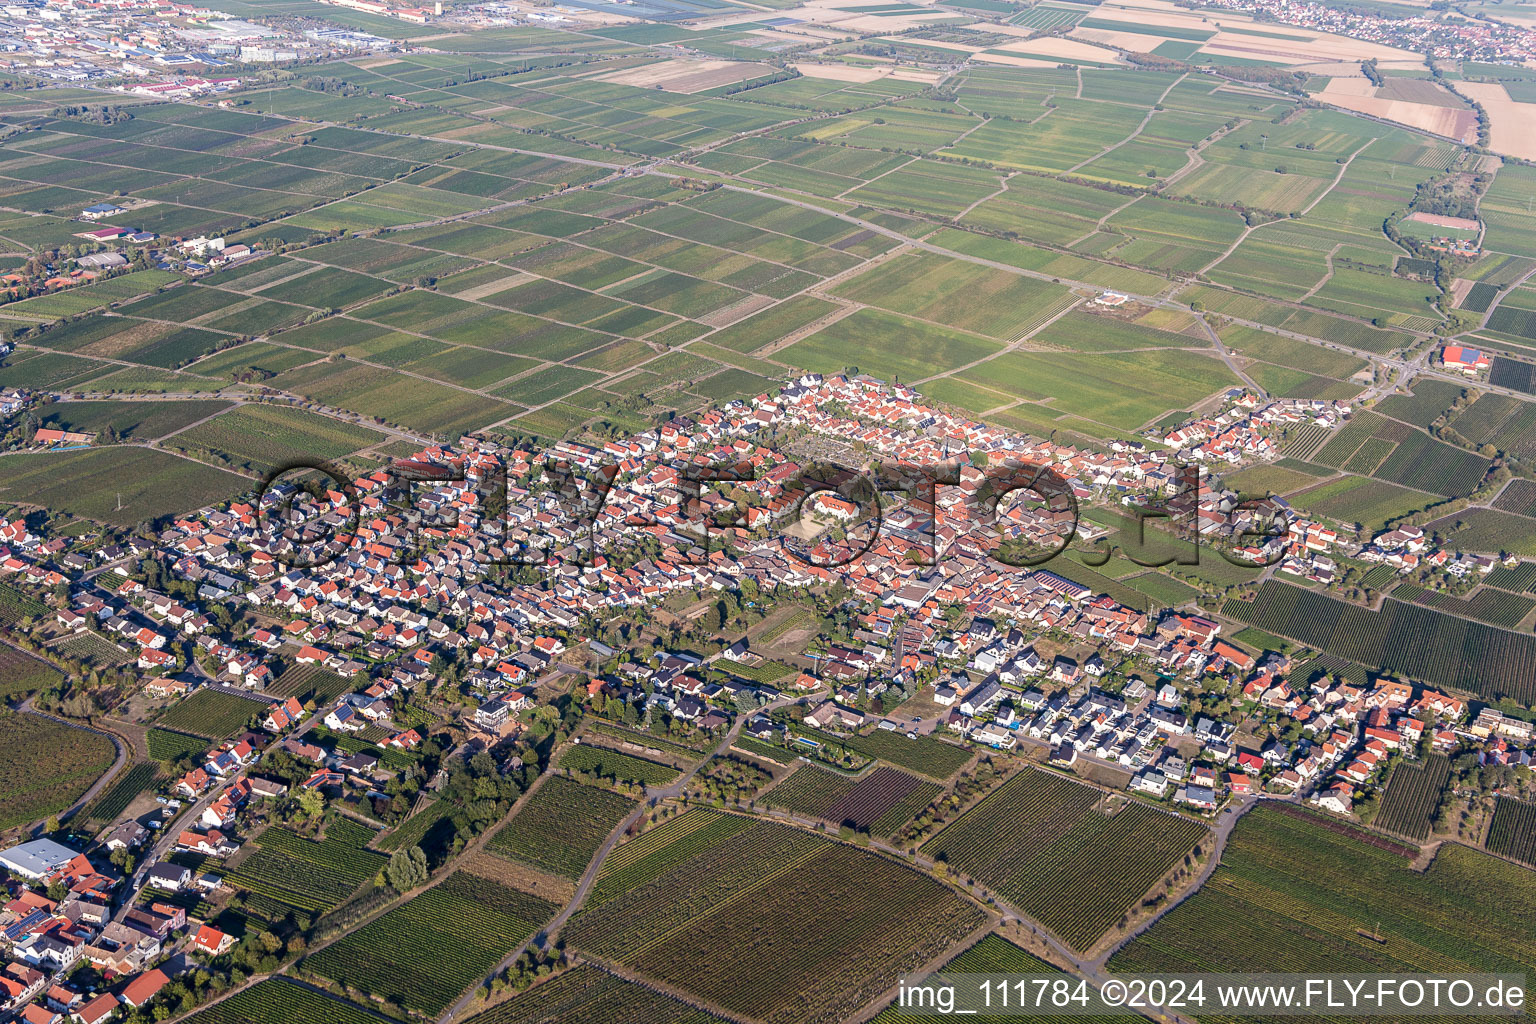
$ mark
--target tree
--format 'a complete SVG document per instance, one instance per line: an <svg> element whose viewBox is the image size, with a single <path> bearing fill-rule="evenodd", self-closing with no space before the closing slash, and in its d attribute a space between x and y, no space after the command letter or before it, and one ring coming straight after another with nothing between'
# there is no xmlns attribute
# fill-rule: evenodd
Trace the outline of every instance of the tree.
<svg viewBox="0 0 1536 1024"><path fill-rule="evenodd" d="M407 850L399 851L392 855L386 870L386 876L391 887L402 893L418 887L426 881L428 874L426 856L419 846L414 846Z"/></svg>
<svg viewBox="0 0 1536 1024"><path fill-rule="evenodd" d="M298 795L298 803L301 810L307 817L314 818L322 814L324 809L324 798L318 789L305 789Z"/></svg>

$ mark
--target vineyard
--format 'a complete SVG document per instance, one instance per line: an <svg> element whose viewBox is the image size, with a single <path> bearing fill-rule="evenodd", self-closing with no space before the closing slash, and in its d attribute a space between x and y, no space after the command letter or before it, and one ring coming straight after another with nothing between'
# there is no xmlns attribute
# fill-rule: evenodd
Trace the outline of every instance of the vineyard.
<svg viewBox="0 0 1536 1024"><path fill-rule="evenodd" d="M1536 604L1531 598L1483 587L1466 599L1439 592L1423 589L1410 584L1402 584L1391 595L1396 599L1470 618L1506 629L1515 629Z"/></svg>
<svg viewBox="0 0 1536 1024"><path fill-rule="evenodd" d="M550 919L558 909L555 905L473 874L459 872L301 962L302 967L346 986L426 1015L437 1016L469 985L486 974L503 957Z"/></svg>
<svg viewBox="0 0 1536 1024"><path fill-rule="evenodd" d="M467 1024L714 1024L719 1018L643 986L626 981L589 964L583 964L543 983L516 997L469 1019Z"/></svg>
<svg viewBox="0 0 1536 1024"><path fill-rule="evenodd" d="M114 761L115 749L108 737L39 717L0 710L0 830L49 816L70 806Z"/></svg>
<svg viewBox="0 0 1536 1024"><path fill-rule="evenodd" d="M911 740L903 733L878 729L866 735L849 736L843 743L851 750L889 763L935 780L946 780L971 760L973 750L930 736L921 736Z"/></svg>
<svg viewBox="0 0 1536 1024"><path fill-rule="evenodd" d="M150 728L146 734L147 745L149 756L156 761L169 763L185 755L198 755L208 750L210 745L208 739L160 728Z"/></svg>
<svg viewBox="0 0 1536 1024"><path fill-rule="evenodd" d="M1329 428L1315 423L1310 423L1296 429L1288 440L1281 453L1286 458L1308 459L1317 449L1329 433Z"/></svg>
<svg viewBox="0 0 1536 1024"><path fill-rule="evenodd" d="M454 807L450 801L437 800L415 813L395 829L382 837L374 844L378 849L389 852L422 845L428 834L439 822L451 817Z"/></svg>
<svg viewBox="0 0 1536 1024"><path fill-rule="evenodd" d="M1485 582L1489 586L1517 592L1527 592L1536 591L1536 562L1522 562L1513 567L1498 565L1485 578Z"/></svg>
<svg viewBox="0 0 1536 1024"><path fill-rule="evenodd" d="M0 699L16 701L62 681L64 675L51 665L31 655L6 645L0 645Z"/></svg>
<svg viewBox="0 0 1536 1024"><path fill-rule="evenodd" d="M1383 829L1421 842L1428 838L1436 814L1443 799L1450 772L1450 762L1446 757L1435 754L1416 766L1401 762L1392 771L1374 824Z"/></svg>
<svg viewBox="0 0 1536 1024"><path fill-rule="evenodd" d="M129 767L105 790L79 812L80 820L105 824L113 821L122 814L134 799L153 786L159 775L159 767L153 763L141 762Z"/></svg>
<svg viewBox="0 0 1536 1024"><path fill-rule="evenodd" d="M722 814L701 808L695 808L647 830L615 847L604 860L597 879L584 906L590 910L615 897L654 880L673 867L727 839L754 827L753 819L737 815Z"/></svg>
<svg viewBox="0 0 1536 1024"><path fill-rule="evenodd" d="M260 834L256 841L260 848L226 877L230 883L252 894L246 901L252 910L278 921L291 909L315 915L340 904L388 863L384 856L364 848L376 835L374 831L350 819L337 817L327 822L323 839L313 841L276 824Z"/></svg>
<svg viewBox="0 0 1536 1024"><path fill-rule="evenodd" d="M1317 593L1270 580L1263 583L1254 602L1228 600L1222 614L1330 654L1441 687L1455 688L1493 701L1504 694L1526 704L1536 701L1536 637L1511 632L1388 598L1379 613Z"/></svg>
<svg viewBox="0 0 1536 1024"><path fill-rule="evenodd" d="M486 848L490 852L571 879L579 878L606 837L636 806L634 801L606 790L580 784L561 775L547 778L525 801L509 822L492 836Z"/></svg>
<svg viewBox="0 0 1536 1024"><path fill-rule="evenodd" d="M1192 971L1395 973L1526 972L1536 956L1536 933L1530 928L1529 909L1536 900L1536 874L1461 845L1445 844L1425 873L1413 871L1411 861L1329 829L1306 816L1286 814L1261 803L1237 824L1225 849L1221 865L1202 888L1113 956L1107 965L1113 973L1169 973ZM1203 1024L1222 1018L1201 1016Z"/></svg>
<svg viewBox="0 0 1536 1024"><path fill-rule="evenodd" d="M300 664L288 669L264 690L265 694L277 698L296 696L303 702L313 699L318 704L329 703L351 688L347 680L314 664Z"/></svg>
<svg viewBox="0 0 1536 1024"><path fill-rule="evenodd" d="M157 721L157 725L168 730L216 739L222 739L245 727L250 718L261 709L262 703L211 689L202 689L183 699L166 710Z"/></svg>
<svg viewBox="0 0 1536 1024"><path fill-rule="evenodd" d="M0 623L12 625L26 618L40 617L47 613L47 606L8 585L0 584Z"/></svg>
<svg viewBox="0 0 1536 1024"><path fill-rule="evenodd" d="M858 780L808 765L798 770L763 798L765 804L881 836L889 836L937 796L941 787L894 768L882 766Z"/></svg>
<svg viewBox="0 0 1536 1024"><path fill-rule="evenodd" d="M1088 949L1158 881L1210 833L1202 825L1138 804L1130 804L1110 818L1095 808L1102 795L1096 790L1042 771L1026 769L923 845L922 852L946 864L962 877L972 877L1079 949Z"/></svg>
<svg viewBox="0 0 1536 1024"><path fill-rule="evenodd" d="M271 978L240 991L185 1018L185 1024L379 1024L378 1018L352 1004L294 984L285 979Z"/></svg>
<svg viewBox="0 0 1536 1024"><path fill-rule="evenodd" d="M1485 844L1489 851L1536 867L1536 805L1500 796Z"/></svg>
<svg viewBox="0 0 1536 1024"><path fill-rule="evenodd" d="M940 969L947 974L1008 974L1044 977L1055 975L1065 978L1073 977L995 934L989 934L976 944L960 954ZM1146 1018L1131 1014L1066 1018L1059 1014L1032 1014L1017 1010L1007 1015L1008 1024L1056 1024L1063 1020L1070 1019L1089 1024L1145 1024ZM873 1019L872 1024L944 1024L954 1017L937 1014L928 1014L901 1009L894 1002Z"/></svg>
<svg viewBox="0 0 1536 1024"><path fill-rule="evenodd" d="M570 748L558 760L558 767L574 772L590 774L599 778L629 783L640 783L650 786L663 786L675 780L681 774L677 768L589 743L583 743Z"/></svg>
<svg viewBox="0 0 1536 1024"><path fill-rule="evenodd" d="M562 932L571 947L625 964L647 977L712 1001L733 1012L771 1024L827 1024L844 1019L911 970L984 922L982 912L936 881L892 861L775 823L692 811L618 848L619 861L597 906L576 916Z"/></svg>

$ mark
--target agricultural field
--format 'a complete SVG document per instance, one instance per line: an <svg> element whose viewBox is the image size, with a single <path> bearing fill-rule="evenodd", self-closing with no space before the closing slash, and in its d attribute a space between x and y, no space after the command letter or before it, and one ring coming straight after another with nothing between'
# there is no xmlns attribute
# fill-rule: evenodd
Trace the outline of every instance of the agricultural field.
<svg viewBox="0 0 1536 1024"><path fill-rule="evenodd" d="M1421 589L1405 583L1393 591L1393 598L1471 618L1506 629L1515 629L1536 606L1536 600L1490 588L1483 588L1466 598L1460 598L1439 592Z"/></svg>
<svg viewBox="0 0 1536 1024"><path fill-rule="evenodd" d="M184 1019L195 1024L377 1024L377 1017L355 1005L307 987L297 985L285 978L269 978L237 992L227 998L199 1010Z"/></svg>
<svg viewBox="0 0 1536 1024"><path fill-rule="evenodd" d="M258 405L246 405L216 417L182 432L169 442L168 446L193 458L238 470L266 473L304 459L335 460L383 440L380 432L302 410Z"/></svg>
<svg viewBox="0 0 1536 1024"><path fill-rule="evenodd" d="M81 808L79 818L83 821L105 824L115 821L136 798L154 786L160 775L159 765L147 762L139 762L128 765L93 801Z"/></svg>
<svg viewBox="0 0 1536 1024"><path fill-rule="evenodd" d="M1461 845L1445 844L1426 872L1412 870L1413 848L1385 848L1369 833L1301 809L1265 803L1247 813L1234 830L1216 872L1201 889L1110 959L1111 973L1162 973L1220 971L1407 973L1436 971L1523 971L1536 953L1536 943L1519 909L1536 897L1536 874ZM1477 942L1468 942L1466 921L1478 920Z"/></svg>
<svg viewBox="0 0 1536 1024"><path fill-rule="evenodd" d="M676 779L681 772L676 768L629 754L584 742L567 750L559 759L557 767L566 771L594 775L600 778L627 783L639 783L649 786L662 786Z"/></svg>
<svg viewBox="0 0 1536 1024"><path fill-rule="evenodd" d="M1428 838L1437 811L1444 796L1450 773L1450 760L1443 756L1435 755L1418 764L1400 763L1391 772L1375 823L1377 827L1421 842Z"/></svg>
<svg viewBox="0 0 1536 1024"><path fill-rule="evenodd" d="M625 964L644 977L689 992L733 1012L772 1024L833 1024L892 985L896 979L984 922L983 912L945 886L898 863L782 825L759 820L703 844L692 840L721 817L684 828L657 829L630 842L643 844L622 868L629 885L573 919L563 932L570 947ZM751 914L757 925L752 942L737 942L743 911ZM812 907L840 907L838 914L817 913ZM693 810L668 825L687 822Z"/></svg>
<svg viewBox="0 0 1536 1024"><path fill-rule="evenodd" d="M0 645L0 699L8 701L20 701L38 691L63 682L63 674L47 662L8 645Z"/></svg>
<svg viewBox="0 0 1536 1024"><path fill-rule="evenodd" d="M1536 637L1497 628L1388 598L1379 613L1318 593L1270 580L1262 584L1254 601L1228 600L1222 614L1337 657L1440 687L1449 687L1493 700L1506 695L1526 703L1536 697L1532 674L1536 669Z"/></svg>
<svg viewBox="0 0 1536 1024"><path fill-rule="evenodd" d="M84 451L31 453L6 456L6 472L0 484L0 500L39 506L119 526L130 526L165 515L180 514L228 499L252 487L252 482L233 474L154 449L131 447L104 447Z"/></svg>
<svg viewBox="0 0 1536 1024"><path fill-rule="evenodd" d="M556 913L555 905L462 870L299 963L301 969L431 1018L442 1012L467 986L483 977L499 960ZM472 920L477 927L465 927Z"/></svg>
<svg viewBox="0 0 1536 1024"><path fill-rule="evenodd" d="M1510 513L1488 508L1470 508L1461 513L1431 522L1429 527L1442 533L1449 545L1459 550L1496 554L1509 553L1531 556L1536 554L1536 520L1526 515Z"/></svg>
<svg viewBox="0 0 1536 1024"><path fill-rule="evenodd" d="M348 818L338 816L328 819L321 839L309 839L279 825L271 825L254 839L259 849L225 877L229 883L248 892L247 907L277 922L291 910L313 917L340 904L387 864L385 856L365 848L376 837L376 831Z"/></svg>
<svg viewBox="0 0 1536 1024"><path fill-rule="evenodd" d="M467 1024L609 1024L619 1021L647 1024L713 1024L723 1019L644 986L625 980L589 964L583 964L535 987L516 997L468 1019Z"/></svg>
<svg viewBox="0 0 1536 1024"><path fill-rule="evenodd" d="M264 712L264 703L210 689L202 689L181 700L166 710L156 721L157 726L163 729L205 737L209 739L222 739L245 727L250 717Z"/></svg>
<svg viewBox="0 0 1536 1024"><path fill-rule="evenodd" d="M1498 801L1484 846L1491 852L1536 867L1536 805L1501 796Z"/></svg>
<svg viewBox="0 0 1536 1024"><path fill-rule="evenodd" d="M606 837L636 805L632 800L606 790L580 784L562 776L555 776L546 779L522 804L508 823L492 835L487 847L490 852L569 879L579 878Z"/></svg>
<svg viewBox="0 0 1536 1024"><path fill-rule="evenodd" d="M930 736L920 736L910 740L904 733L878 729L867 734L846 737L842 742L849 749L873 758L877 758L913 773L937 780L946 780L972 759L973 750Z"/></svg>
<svg viewBox="0 0 1536 1024"><path fill-rule="evenodd" d="M151 758L164 764L168 764L184 756L198 756L210 749L211 745L207 739L161 728L150 728L146 733L148 753Z"/></svg>
<svg viewBox="0 0 1536 1024"><path fill-rule="evenodd" d="M1089 949L1170 870L1210 835L1207 829L1196 823L1134 802L1110 816L1099 809L1102 792L1032 768L1021 772L922 846L923 853L945 863L960 876L973 878L1080 950ZM1093 851L1085 863L1082 850Z"/></svg>
<svg viewBox="0 0 1536 1024"><path fill-rule="evenodd" d="M945 974L1012 974L1038 978L1058 974L1065 980L1072 977L996 934L989 934L940 968ZM953 1019L953 1015L923 1013L909 1008L904 1009L894 1002L873 1018L873 1024L938 1024ZM1054 1024L1065 1016L1059 1013L1032 1014L1015 1007L1006 1017L1017 1024ZM1081 1015L1073 1013L1078 1019L1095 1024L1140 1024L1145 1018L1129 1014L1097 1016Z"/></svg>
<svg viewBox="0 0 1536 1024"><path fill-rule="evenodd" d="M313 700L322 705L334 700L352 688L350 683L341 676L327 671L316 664L295 664L274 681L263 693L276 698L297 697L303 702Z"/></svg>
<svg viewBox="0 0 1536 1024"><path fill-rule="evenodd" d="M68 807L86 791L115 760L115 747L106 736L30 715L0 709L0 830L47 817ZM46 773L37 771L40 763L48 766Z"/></svg>
<svg viewBox="0 0 1536 1024"><path fill-rule="evenodd" d="M889 766L881 766L858 780L806 764L760 799L766 805L822 819L830 823L879 836L889 836L935 799L940 791L938 786Z"/></svg>

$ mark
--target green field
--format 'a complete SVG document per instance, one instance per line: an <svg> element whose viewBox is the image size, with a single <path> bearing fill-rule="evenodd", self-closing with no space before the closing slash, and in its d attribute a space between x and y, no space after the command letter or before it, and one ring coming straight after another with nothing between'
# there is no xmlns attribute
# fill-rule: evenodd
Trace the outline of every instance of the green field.
<svg viewBox="0 0 1536 1024"><path fill-rule="evenodd" d="M1379 837L1306 811L1260 805L1239 823L1225 849L1221 866L1204 887L1110 959L1112 973L1174 973L1182 971L1304 971L1319 969L1357 973L1408 973L1430 971L1522 972L1536 954L1536 947L1516 908L1536 897L1536 874L1463 846L1446 843L1425 873L1410 869L1414 847L1383 849L1373 843ZM1465 920L1479 920L1478 942L1466 942Z"/></svg>

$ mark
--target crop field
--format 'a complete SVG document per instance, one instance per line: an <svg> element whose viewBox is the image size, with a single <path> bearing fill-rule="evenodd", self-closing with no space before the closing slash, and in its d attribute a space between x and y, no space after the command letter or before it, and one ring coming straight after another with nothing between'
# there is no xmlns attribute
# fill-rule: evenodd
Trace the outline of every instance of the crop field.
<svg viewBox="0 0 1536 1024"><path fill-rule="evenodd" d="M635 806L634 801L606 790L582 785L560 775L548 779L527 798L509 822L492 835L487 850L500 856L523 862L556 875L573 879L579 878L606 837Z"/></svg>
<svg viewBox="0 0 1536 1024"><path fill-rule="evenodd" d="M1007 974L1043 978L1056 975L1068 980L1073 977L996 934L989 934L939 969L948 974ZM937 1013L926 1013L898 1006L894 1001L873 1018L872 1024L943 1024L954 1016ZM1063 1018L1064 1014L1047 1012L1036 1014L1015 1007L1006 1015L1013 1024L1055 1024ZM1145 1018L1129 1014L1113 1016L1083 1016L1079 1018L1097 1024L1140 1024Z"/></svg>
<svg viewBox="0 0 1536 1024"><path fill-rule="evenodd" d="M1365 476L1345 475L1290 496L1294 504L1311 512L1334 519L1346 525L1358 523L1373 532L1384 528L1384 523L1439 502L1435 496L1386 483Z"/></svg>
<svg viewBox="0 0 1536 1024"><path fill-rule="evenodd" d="M349 690L352 686L347 680L316 665L296 664L281 675L263 692L267 695L280 698L294 696L303 701L313 700L322 705L336 699L340 694Z"/></svg>
<svg viewBox="0 0 1536 1024"><path fill-rule="evenodd" d="M148 753L152 759L165 763L169 763L185 755L200 755L212 746L206 738L172 731L160 728L150 728L146 733Z"/></svg>
<svg viewBox="0 0 1536 1024"><path fill-rule="evenodd" d="M304 395L317 402L424 431L454 432L474 430L521 411L520 407L468 391L415 378L400 376L385 368L339 363L324 363L289 370L272 379L275 386Z"/></svg>
<svg viewBox="0 0 1536 1024"><path fill-rule="evenodd" d="M1438 380L1421 379L1413 381L1413 395L1393 395L1381 401L1375 409L1383 415L1404 421L1426 429L1435 419L1444 414L1465 390L1458 385Z"/></svg>
<svg viewBox="0 0 1536 1024"><path fill-rule="evenodd" d="M721 813L696 806L680 815L654 826L616 846L604 861L585 907L590 910L641 885L648 884L676 865L732 837L756 827L755 819L747 816Z"/></svg>
<svg viewBox="0 0 1536 1024"><path fill-rule="evenodd" d="M1485 845L1490 852L1536 867L1536 805L1501 796L1498 800Z"/></svg>
<svg viewBox="0 0 1536 1024"><path fill-rule="evenodd" d="M946 780L971 760L973 753L970 749L930 736L920 736L912 740L902 733L878 729L868 734L849 736L842 742L850 749L934 780Z"/></svg>
<svg viewBox="0 0 1536 1024"><path fill-rule="evenodd" d="M137 762L126 767L108 787L90 803L80 809L79 818L83 821L105 824L115 821L134 799L154 786L160 774L159 765L147 762Z"/></svg>
<svg viewBox="0 0 1536 1024"><path fill-rule="evenodd" d="M836 294L843 299L877 306L1001 340L1015 340L1068 293L1063 287L925 252L899 256L885 262L836 289Z"/></svg>
<svg viewBox="0 0 1536 1024"><path fill-rule="evenodd" d="M563 932L571 947L625 964L646 977L708 999L730 1011L773 1024L831 1024L893 984L899 976L982 924L983 913L940 883L892 861L782 825L759 821L703 845L693 840L718 818L684 828L658 829L631 842L644 844L619 871L628 875L629 885L572 920ZM756 924L752 942L729 938L739 933L746 912ZM814 907L840 907L838 914L820 913Z"/></svg>
<svg viewBox="0 0 1536 1024"><path fill-rule="evenodd" d="M0 645L0 698L9 701L19 701L36 692L63 681L63 674L49 663L7 645Z"/></svg>
<svg viewBox="0 0 1536 1024"><path fill-rule="evenodd" d="M258 405L245 405L177 435L168 445L193 457L240 469L264 473L302 458L337 459L382 440L384 435L372 430L302 410Z"/></svg>
<svg viewBox="0 0 1536 1024"><path fill-rule="evenodd" d="M1535 698L1536 636L1514 633L1388 598L1379 613L1317 593L1270 580L1263 583L1253 603L1230 599L1223 608L1223 614L1332 655L1441 687L1448 687L1492 700L1507 695L1526 703Z"/></svg>
<svg viewBox="0 0 1536 1024"><path fill-rule="evenodd" d="M1386 973L1523 970L1536 954L1536 941L1518 909L1536 897L1536 874L1455 843L1443 846L1426 872L1412 871L1411 858L1369 843L1369 834L1298 809L1261 804L1238 823L1225 849L1220 867L1201 889L1110 959L1110 972L1244 971ZM1467 932L1466 921L1478 921L1475 939Z"/></svg>
<svg viewBox="0 0 1536 1024"><path fill-rule="evenodd" d="M837 373L854 364L863 372L888 380L897 379L907 381L956 368L993 354L998 348L997 343L980 337L867 308L840 319L775 354L775 358L812 372Z"/></svg>
<svg viewBox="0 0 1536 1024"><path fill-rule="evenodd" d="M1488 461L1463 449L1439 441L1402 423L1368 411L1358 413L1316 453L1312 460L1325 465L1367 473L1388 482L1452 496L1467 495L1478 486L1489 467ZM1377 444L1378 456L1369 460L1369 465L1350 465L1350 460L1367 445Z"/></svg>
<svg viewBox="0 0 1536 1024"><path fill-rule="evenodd" d="M68 807L114 762L115 750L110 740L102 735L33 716L0 710L0 830L49 816ZM38 765L47 764L47 772L39 772Z"/></svg>
<svg viewBox="0 0 1536 1024"><path fill-rule="evenodd" d="M157 720L157 725L164 729L206 737L210 739L222 739L243 728L249 719L263 709L263 703L209 689L202 689L181 700L166 710Z"/></svg>
<svg viewBox="0 0 1536 1024"><path fill-rule="evenodd" d="M465 871L459 872L301 962L301 968L429 1017L436 1017L471 983L480 979L504 956L551 918L558 909L552 904Z"/></svg>
<svg viewBox="0 0 1536 1024"><path fill-rule="evenodd" d="M1536 601L1496 589L1484 588L1465 598L1415 587L1405 583L1393 591L1393 598L1467 617L1506 629L1515 629L1536 606Z"/></svg>
<svg viewBox="0 0 1536 1024"><path fill-rule="evenodd" d="M891 767L882 766L858 780L806 764L760 799L762 803L876 835L888 836L930 803L940 791L938 786Z"/></svg>
<svg viewBox="0 0 1536 1024"><path fill-rule="evenodd" d="M1202 825L1138 804L1130 804L1109 818L1098 809L1100 791L1041 771L1024 770L923 845L922 852L944 862L961 876L974 878L1078 948L1086 950L1121 919L1149 889L1210 833Z"/></svg>
<svg viewBox="0 0 1536 1024"><path fill-rule="evenodd" d="M7 456L5 477L0 482L0 500L41 506L114 525L129 526L167 514L180 514L227 499L251 487L249 480L154 449L130 447L106 447L84 451L31 453Z"/></svg>
<svg viewBox="0 0 1536 1024"><path fill-rule="evenodd" d="M467 1020L467 1024L613 1024L715 1024L720 1018L644 986L627 981L589 964L583 964Z"/></svg>
<svg viewBox="0 0 1536 1024"><path fill-rule="evenodd" d="M1489 378L1489 384L1536 395L1536 364L1521 361L1501 356L1495 356Z"/></svg>
<svg viewBox="0 0 1536 1024"><path fill-rule="evenodd" d="M1513 514L1493 509L1473 508L1458 514L1434 521L1428 525L1444 534L1449 544L1457 549L1476 552L1536 555L1536 520L1521 514Z"/></svg>
<svg viewBox="0 0 1536 1024"><path fill-rule="evenodd" d="M1443 798L1450 774L1450 762L1445 756L1435 755L1418 764L1401 763L1392 769L1375 823L1378 827L1421 842L1428 838L1435 815Z"/></svg>
<svg viewBox="0 0 1536 1024"><path fill-rule="evenodd" d="M574 772L594 774L601 778L630 783L642 783L648 786L662 786L676 779L681 772L674 767L589 743L583 743L568 750L560 758L557 767Z"/></svg>
<svg viewBox="0 0 1536 1024"><path fill-rule="evenodd" d="M993 387L1020 398L1052 396L1050 407L1122 430L1135 430L1175 409L1188 407L1237 381L1220 361L1182 350L1160 350L1145 352L1089 354L1009 352L957 375L960 379Z"/></svg>
<svg viewBox="0 0 1536 1024"><path fill-rule="evenodd" d="M1512 480L1492 503L1493 508L1525 516L1536 516L1536 482L1520 480ZM1505 589L1525 589L1523 586Z"/></svg>
<svg viewBox="0 0 1536 1024"><path fill-rule="evenodd" d="M211 1005L204 1007L185 1019L193 1024L376 1024L379 1018L355 1005L309 988L302 987L284 978L269 978Z"/></svg>
<svg viewBox="0 0 1536 1024"><path fill-rule="evenodd" d="M312 915L324 912L346 900L364 882L376 875L388 861L383 855L364 848L376 835L375 831L348 818L334 817L326 823L323 839L310 840L276 824L256 836L258 851L241 862L239 868L227 875L227 882L261 898L249 901L253 909L271 911L268 901L278 906L274 919L280 919L289 908Z"/></svg>

